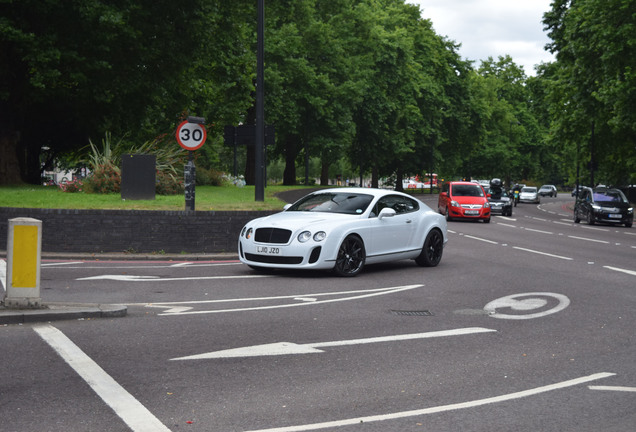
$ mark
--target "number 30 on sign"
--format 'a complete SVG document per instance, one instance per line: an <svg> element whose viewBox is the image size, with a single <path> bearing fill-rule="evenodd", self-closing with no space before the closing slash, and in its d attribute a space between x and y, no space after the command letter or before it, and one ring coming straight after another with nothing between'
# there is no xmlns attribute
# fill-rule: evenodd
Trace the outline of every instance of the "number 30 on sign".
<svg viewBox="0 0 636 432"><path fill-rule="evenodd" d="M207 137L207 133L204 127L200 124L184 121L177 127L176 138L180 146L185 149L191 151L196 150L203 145Z"/></svg>

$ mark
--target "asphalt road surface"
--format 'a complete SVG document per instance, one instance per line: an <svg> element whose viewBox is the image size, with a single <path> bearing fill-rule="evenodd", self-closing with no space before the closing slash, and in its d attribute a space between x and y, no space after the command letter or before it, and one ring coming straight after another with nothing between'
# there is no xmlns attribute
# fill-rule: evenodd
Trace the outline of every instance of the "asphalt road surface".
<svg viewBox="0 0 636 432"><path fill-rule="evenodd" d="M636 228L573 224L568 197L544 198L541 205L518 204L511 217L493 217L492 223L449 222L449 242L438 268L422 268L409 261L368 267L356 278L339 278L324 272L284 272L262 275L237 262L44 261L41 275L41 297L47 301L127 304L128 316L121 318L0 326L0 429L5 432L50 431L339 431L633 431L636 424L636 313Z"/></svg>

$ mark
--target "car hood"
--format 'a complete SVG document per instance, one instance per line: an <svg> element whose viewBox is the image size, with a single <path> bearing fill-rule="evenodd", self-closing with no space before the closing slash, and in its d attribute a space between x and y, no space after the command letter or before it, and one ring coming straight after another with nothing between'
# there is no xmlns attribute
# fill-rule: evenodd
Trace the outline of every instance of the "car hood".
<svg viewBox="0 0 636 432"><path fill-rule="evenodd" d="M612 208L625 209L631 206L630 205L630 204L623 202L600 201L595 203L597 205L606 208Z"/></svg>
<svg viewBox="0 0 636 432"><path fill-rule="evenodd" d="M294 211L292 212L282 212L254 220L248 224L256 228L263 227L269 227L287 229L294 231L300 229L309 227L313 225L320 224L326 228L332 224L344 221L351 221L360 218L360 215L350 215L333 213L315 212L306 212Z"/></svg>

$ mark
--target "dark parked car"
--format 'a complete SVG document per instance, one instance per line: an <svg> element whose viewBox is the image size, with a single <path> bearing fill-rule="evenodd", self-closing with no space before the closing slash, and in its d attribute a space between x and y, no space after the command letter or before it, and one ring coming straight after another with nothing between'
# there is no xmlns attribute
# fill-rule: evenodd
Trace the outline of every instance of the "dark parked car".
<svg viewBox="0 0 636 432"><path fill-rule="evenodd" d="M617 189L601 187L593 188L581 187L575 204L574 213L574 222L579 223L582 219L591 225L597 222L617 224L623 224L627 227L631 227L633 223L634 213L633 208L621 190Z"/></svg>

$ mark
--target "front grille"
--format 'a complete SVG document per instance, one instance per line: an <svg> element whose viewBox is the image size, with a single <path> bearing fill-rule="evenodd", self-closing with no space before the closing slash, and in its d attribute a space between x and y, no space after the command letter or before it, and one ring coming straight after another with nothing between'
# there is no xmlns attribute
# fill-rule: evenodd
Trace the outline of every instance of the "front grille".
<svg viewBox="0 0 636 432"><path fill-rule="evenodd" d="M255 233L255 241L259 243L263 243L284 244L288 243L292 233L291 231L286 229L272 228L258 228Z"/></svg>
<svg viewBox="0 0 636 432"><path fill-rule="evenodd" d="M248 253L245 253L245 257L248 261L264 263L275 264L300 264L304 258L301 257L291 257L268 255L260 255Z"/></svg>
<svg viewBox="0 0 636 432"><path fill-rule="evenodd" d="M482 205L478 204L462 204L461 207L465 209L478 209L482 207Z"/></svg>

